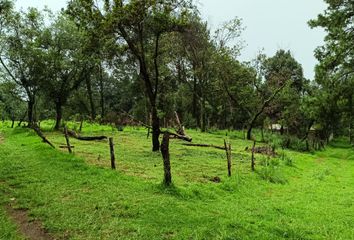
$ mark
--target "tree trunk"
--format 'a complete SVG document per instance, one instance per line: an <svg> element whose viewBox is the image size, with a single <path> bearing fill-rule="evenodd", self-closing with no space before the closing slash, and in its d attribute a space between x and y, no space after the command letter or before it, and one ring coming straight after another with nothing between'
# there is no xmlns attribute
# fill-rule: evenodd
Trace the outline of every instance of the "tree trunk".
<svg viewBox="0 0 354 240"><path fill-rule="evenodd" d="M14 113L12 111L11 116L12 123L11 128L13 128L14 127L15 119Z"/></svg>
<svg viewBox="0 0 354 240"><path fill-rule="evenodd" d="M197 88L197 79L194 75L193 80L193 92L192 109L192 113L194 120L195 118L196 123L196 127L198 128L202 127L200 125L199 117L198 106L197 107L198 103Z"/></svg>
<svg viewBox="0 0 354 240"><path fill-rule="evenodd" d="M55 103L56 107L56 121L54 129L57 130L59 130L61 124L62 116L62 106L61 102L57 102Z"/></svg>
<svg viewBox="0 0 354 240"><path fill-rule="evenodd" d="M259 111L255 114L252 120L249 125L249 127L247 133L247 139L250 140L251 140L251 135L252 129L258 117L262 114L265 109L270 103L277 95L287 84L286 83L284 84L274 91L274 92L268 99L263 102L262 106Z"/></svg>
<svg viewBox="0 0 354 240"><path fill-rule="evenodd" d="M103 76L102 67L100 64L100 73L99 82L100 90L99 88L100 98L101 115L101 119L104 119L105 117L105 111L104 94L104 87Z"/></svg>
<svg viewBox="0 0 354 240"><path fill-rule="evenodd" d="M248 128L247 133L247 140L251 140L252 135L253 123L251 123Z"/></svg>
<svg viewBox="0 0 354 240"><path fill-rule="evenodd" d="M302 139L302 141L307 140L308 137L312 127L314 123L314 120L311 120L309 124L306 132L305 135Z"/></svg>
<svg viewBox="0 0 354 240"><path fill-rule="evenodd" d="M27 111L26 111L23 116L23 118L22 116L19 122L18 125L20 127L22 123L25 119L27 115Z"/></svg>
<svg viewBox="0 0 354 240"><path fill-rule="evenodd" d="M353 96L352 93L349 97L348 101L349 107L349 143L351 144L353 140L352 137L352 123L353 107Z"/></svg>
<svg viewBox="0 0 354 240"><path fill-rule="evenodd" d="M201 100L201 106L200 117L200 121L201 131L204 132L206 131L206 120L205 105L205 100L203 97Z"/></svg>
<svg viewBox="0 0 354 240"><path fill-rule="evenodd" d="M163 159L164 171L164 184L168 186L171 185L172 181L171 172L170 160L169 147L169 139L170 137L168 133L165 133L163 136L163 140L161 146L161 151Z"/></svg>
<svg viewBox="0 0 354 240"><path fill-rule="evenodd" d="M94 105L92 89L91 82L91 78L90 74L87 74L86 79L86 84L88 96L89 97L91 118L93 120L95 120L96 116L95 106Z"/></svg>
<svg viewBox="0 0 354 240"><path fill-rule="evenodd" d="M152 142L153 146L152 150L155 151L159 151L160 147L159 137L160 133L160 120L157 114L157 110L155 106L153 106L152 109Z"/></svg>
<svg viewBox="0 0 354 240"><path fill-rule="evenodd" d="M27 112L28 114L28 126L31 127L32 127L34 122L33 118L34 106L35 102L33 98L30 98L27 104L28 108Z"/></svg>

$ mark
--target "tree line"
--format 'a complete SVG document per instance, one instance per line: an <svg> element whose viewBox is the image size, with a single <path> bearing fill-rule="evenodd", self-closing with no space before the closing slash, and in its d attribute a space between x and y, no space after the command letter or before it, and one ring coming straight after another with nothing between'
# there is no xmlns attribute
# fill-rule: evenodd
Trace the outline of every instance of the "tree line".
<svg viewBox="0 0 354 240"><path fill-rule="evenodd" d="M41 120L51 118L56 119L54 129L60 130L63 120L87 119L120 125L129 124L131 117L152 127L152 149L156 151L160 149L159 136L162 128L171 126L176 112L185 126L206 131L210 129L246 129L247 138L251 140L253 128L268 129L273 123L280 127L280 133L306 140L311 130L316 130L316 137L322 140L328 140L332 134L351 136L353 110L354 74L353 51L353 11L350 1L326 0L329 8L315 19L308 22L311 27L324 27L328 33L324 45L315 50L315 54L321 63L316 68L315 79L305 79L301 65L294 57L290 51L278 50L273 57L260 52L253 61L241 62L238 58L243 45L240 39L243 29L242 20L237 17L223 24L215 31L211 31L207 22L202 19L193 0L143 0L115 1L71 0L60 13L54 14L48 9L40 10L31 7L26 10L16 10L12 0L0 0L0 109L3 119L26 121L31 126Z"/></svg>

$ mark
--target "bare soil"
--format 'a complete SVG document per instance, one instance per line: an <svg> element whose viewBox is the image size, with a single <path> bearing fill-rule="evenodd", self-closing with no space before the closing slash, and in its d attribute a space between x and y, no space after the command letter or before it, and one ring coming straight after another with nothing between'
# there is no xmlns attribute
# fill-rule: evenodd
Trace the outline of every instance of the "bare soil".
<svg viewBox="0 0 354 240"><path fill-rule="evenodd" d="M6 206L6 210L9 217L18 226L18 230L26 239L33 240L54 240L54 238L48 234L44 228L43 227L41 222L37 220L31 221L28 215L28 211L24 209L14 209L10 204Z"/></svg>

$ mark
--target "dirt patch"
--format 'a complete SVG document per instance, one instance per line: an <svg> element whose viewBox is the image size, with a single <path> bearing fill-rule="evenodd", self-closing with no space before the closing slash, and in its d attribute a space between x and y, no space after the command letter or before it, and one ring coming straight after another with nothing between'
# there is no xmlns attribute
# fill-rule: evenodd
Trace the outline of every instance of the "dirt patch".
<svg viewBox="0 0 354 240"><path fill-rule="evenodd" d="M278 156L277 155L277 154L274 149L273 149L269 146L262 146L260 147L256 147L254 148L254 152L257 153L266 155L274 157ZM245 151L249 151L252 152L252 148L247 147L246 146Z"/></svg>
<svg viewBox="0 0 354 240"><path fill-rule="evenodd" d="M324 163L325 159L325 158L320 157L316 159L316 161L319 165L320 164Z"/></svg>
<svg viewBox="0 0 354 240"><path fill-rule="evenodd" d="M47 233L43 227L40 221L34 220L36 221L30 221L27 210L23 209L13 209L11 205L7 205L9 206L6 206L6 210L10 218L11 219L17 224L19 232L28 239L31 240L53 240L56 238L54 238Z"/></svg>
<svg viewBox="0 0 354 240"><path fill-rule="evenodd" d="M4 138L0 133L0 144L4 143Z"/></svg>

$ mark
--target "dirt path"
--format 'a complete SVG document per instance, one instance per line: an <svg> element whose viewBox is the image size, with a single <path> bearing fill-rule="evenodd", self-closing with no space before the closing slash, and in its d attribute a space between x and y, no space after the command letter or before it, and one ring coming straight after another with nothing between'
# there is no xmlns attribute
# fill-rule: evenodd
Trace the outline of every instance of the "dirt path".
<svg viewBox="0 0 354 240"><path fill-rule="evenodd" d="M21 209L14 209L11 205L7 205L6 207L6 211L10 219L17 225L18 229L18 230L26 239L33 240L54 240L54 238L49 235L45 230L42 225L40 221L34 220L36 221L30 221L27 210Z"/></svg>
<svg viewBox="0 0 354 240"><path fill-rule="evenodd" d="M16 224L18 233L22 235L25 239L32 240L52 240L56 239L51 236L51 235L47 233L43 226L41 222L37 220L31 220L28 215L28 211L25 209L16 209L12 206L16 203L16 198L10 198L9 192L5 192L5 196L10 199L11 202L4 206L4 208L6 212L8 217L12 222ZM0 185L4 185L7 183L4 181L0 181Z"/></svg>

